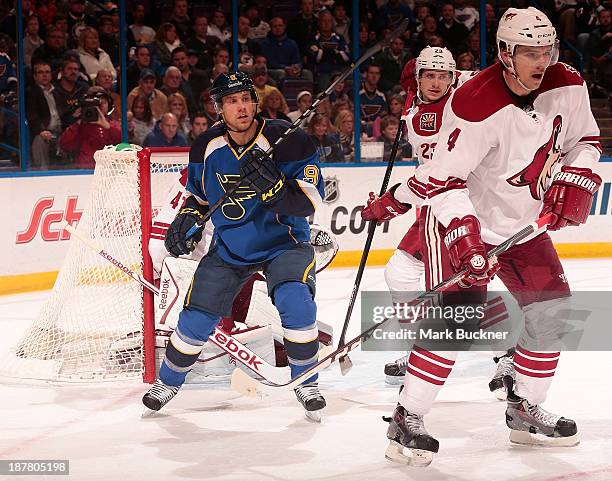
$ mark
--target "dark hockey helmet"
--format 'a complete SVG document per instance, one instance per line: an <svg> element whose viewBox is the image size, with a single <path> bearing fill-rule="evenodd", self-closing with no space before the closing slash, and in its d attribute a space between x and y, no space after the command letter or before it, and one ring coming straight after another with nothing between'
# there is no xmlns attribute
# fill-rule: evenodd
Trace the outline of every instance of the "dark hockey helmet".
<svg viewBox="0 0 612 481"><path fill-rule="evenodd" d="M219 75L214 81L209 93L215 103L216 107L220 110L222 103L222 98L235 93L243 91L249 91L254 102L257 103L258 99L253 82L249 76L242 72L231 72Z"/></svg>

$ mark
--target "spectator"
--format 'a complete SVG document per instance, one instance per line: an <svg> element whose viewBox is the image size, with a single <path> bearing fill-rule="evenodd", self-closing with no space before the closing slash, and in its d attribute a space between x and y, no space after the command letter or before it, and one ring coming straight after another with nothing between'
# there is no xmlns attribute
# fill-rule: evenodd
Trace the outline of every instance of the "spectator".
<svg viewBox="0 0 612 481"><path fill-rule="evenodd" d="M51 65L53 78L55 78L61 67L64 54L66 50L65 45L65 35L56 27L52 26L48 26L46 32L46 42L35 50L32 54L31 63L32 65L40 61L45 61Z"/></svg>
<svg viewBox="0 0 612 481"><path fill-rule="evenodd" d="M590 57L590 53L587 49L588 41L591 33L599 24L599 12L605 9L605 7L601 5L600 0L579 0L576 6L574 18L575 28L576 45L586 58L587 64Z"/></svg>
<svg viewBox="0 0 612 481"><path fill-rule="evenodd" d="M239 65L238 67L240 71L250 72L252 69L254 57L261 52L260 43L248 37L250 26L249 18L244 15L240 15L238 18L238 26L237 28Z"/></svg>
<svg viewBox="0 0 612 481"><path fill-rule="evenodd" d="M95 27L95 21L85 14L85 0L68 0L68 14L67 18L68 26L68 42L67 46L70 48L78 48L80 38L83 29L87 27Z"/></svg>
<svg viewBox="0 0 612 481"><path fill-rule="evenodd" d="M155 121L151 110L151 106L147 97L142 93L133 97L130 109L128 113L128 128L129 142L138 145L142 145L146 136L152 131L155 125Z"/></svg>
<svg viewBox="0 0 612 481"><path fill-rule="evenodd" d="M197 69L198 62L199 60L199 56L197 51L192 49L187 49L187 53L188 63L192 70L193 69Z"/></svg>
<svg viewBox="0 0 612 481"><path fill-rule="evenodd" d="M260 18L259 14L258 5L258 1L250 1L247 5L245 13L250 23L248 37L253 40L257 41L261 41L266 38L267 35L270 30L270 25L266 22Z"/></svg>
<svg viewBox="0 0 612 481"><path fill-rule="evenodd" d="M171 64L171 53L175 48L179 47L181 43L177 33L176 27L171 22L165 22L160 25L157 31L155 44L158 58L162 65L167 66Z"/></svg>
<svg viewBox="0 0 612 481"><path fill-rule="evenodd" d="M60 148L66 152L78 155L75 164L77 168L95 168L94 153L108 145L114 145L121 142L121 125L107 115L112 106L112 101L103 88L95 86L88 89L86 99L98 99L100 105L96 107L97 119L93 121L83 118L85 110L83 110L78 121L66 129L59 139Z"/></svg>
<svg viewBox="0 0 612 481"><path fill-rule="evenodd" d="M410 23L414 25L414 18L411 9L407 6L403 4L398 0L388 0L387 3L379 8L375 20L375 28L380 33L383 29L388 28L392 30L398 26L406 18L410 19Z"/></svg>
<svg viewBox="0 0 612 481"><path fill-rule="evenodd" d="M114 66L119 64L119 35L114 32L114 26L112 18L106 15L100 18L98 28L100 48L108 54Z"/></svg>
<svg viewBox="0 0 612 481"><path fill-rule="evenodd" d="M466 0L454 0L455 17L458 22L462 24L470 31L478 24L479 20L479 13L477 9L470 5L466 5Z"/></svg>
<svg viewBox="0 0 612 481"><path fill-rule="evenodd" d="M474 30L468 35L467 46L464 52L471 53L475 60L475 70L481 69L480 54L480 35L478 30ZM496 61L496 50L495 44L493 45L487 44L486 57L487 65L490 65Z"/></svg>
<svg viewBox="0 0 612 481"><path fill-rule="evenodd" d="M187 147L187 140L178 130L178 122L174 114L168 112L163 114L161 119L155 126L152 132L147 135L143 143L143 147Z"/></svg>
<svg viewBox="0 0 612 481"><path fill-rule="evenodd" d="M354 113L354 106L350 99L346 98L347 99L338 99L331 107L331 114L330 118L335 124L335 120L339 112L343 110L348 110Z"/></svg>
<svg viewBox="0 0 612 481"><path fill-rule="evenodd" d="M350 29L351 19L347 15L346 5L343 1L337 0L333 5L332 10L332 14L334 18L335 25L334 32L343 38L348 45L351 40L351 27Z"/></svg>
<svg viewBox="0 0 612 481"><path fill-rule="evenodd" d="M52 22L52 26L56 27L63 35L64 42L63 44L65 48L68 43L69 36L68 29L69 28L68 23L68 17L61 13L59 13L53 16ZM48 29L49 25L47 25L46 31L48 34Z"/></svg>
<svg viewBox="0 0 612 481"><path fill-rule="evenodd" d="M192 116L191 123L191 128L187 137L187 141L189 145L192 145L197 138L209 128L208 119L204 112L198 111Z"/></svg>
<svg viewBox="0 0 612 481"><path fill-rule="evenodd" d="M352 162L355 160L354 155L354 117L352 112L348 110L340 110L337 115L334 123L335 127L339 134L340 145L341 147L345 162Z"/></svg>
<svg viewBox="0 0 612 481"><path fill-rule="evenodd" d="M372 136L372 125L374 121L388 111L388 107L383 93L377 88L381 77L381 69L379 65L372 63L367 68L364 81L363 86L359 93L360 97L361 113L361 121L362 129L366 132L368 136Z"/></svg>
<svg viewBox="0 0 612 481"><path fill-rule="evenodd" d="M151 44L155 41L156 33L154 29L144 24L146 12L145 7L142 3L135 3L132 9L132 18L133 22L129 27L136 45L147 45Z"/></svg>
<svg viewBox="0 0 612 481"><path fill-rule="evenodd" d="M27 93L28 102L27 115L30 137L32 141L31 152L32 166L47 169L49 165L50 156L57 151L57 140L62 130L61 122L55 88L51 83L52 73L50 64L43 59L33 65L34 84Z"/></svg>
<svg viewBox="0 0 612 481"><path fill-rule="evenodd" d="M385 115L381 121L381 127L382 135L375 140L378 142L384 142L383 161L388 163L398 129L400 121L396 116L390 115ZM401 136L400 143L399 141L397 156L398 154L397 160L405 160L412 157L412 150L410 144L405 140L405 136Z"/></svg>
<svg viewBox="0 0 612 481"><path fill-rule="evenodd" d="M299 49L295 41L287 37L285 30L285 21L280 17L273 17L270 22L271 29L261 46L261 51L267 57L268 72L278 83L286 76L294 78L302 78L312 82L312 73L306 70L302 70L302 62L300 56Z"/></svg>
<svg viewBox="0 0 612 481"><path fill-rule="evenodd" d="M327 116L333 124L332 107L329 96L327 96L323 98L323 99L317 106L315 110L315 113L319 114L323 114Z"/></svg>
<svg viewBox="0 0 612 481"><path fill-rule="evenodd" d="M302 59L308 55L309 42L314 38L317 33L318 26L316 17L314 14L314 0L301 0L301 9L297 16L290 21L288 27L292 37L297 44L299 48Z"/></svg>
<svg viewBox="0 0 612 481"><path fill-rule="evenodd" d="M188 95L184 88L189 86L184 82L180 71L177 67L172 66L167 69L162 82L162 86L160 89L167 97L178 92L186 98L190 112L195 110L194 99Z"/></svg>
<svg viewBox="0 0 612 481"><path fill-rule="evenodd" d="M297 94L296 101L298 109L289 113L288 116L291 122L295 122L298 118L312 106L313 101L313 97L311 92L307 91L303 91ZM306 128L314 114L314 110L298 124L301 128Z"/></svg>
<svg viewBox="0 0 612 481"><path fill-rule="evenodd" d="M404 109L405 100L403 96L399 95L394 95L389 98L388 106L389 104L389 115L393 116L400 120L402 113ZM374 122L372 126L372 137L375 138L382 136L382 131L381 122L383 117L378 117Z"/></svg>
<svg viewBox="0 0 612 481"><path fill-rule="evenodd" d="M210 80L207 73L199 69L193 69L189 64L186 48L182 46L175 49L172 53L172 65L178 68L181 74L182 79L180 88L191 107L190 112L195 112L196 99L198 99L202 91L210 86Z"/></svg>
<svg viewBox="0 0 612 481"><path fill-rule="evenodd" d="M201 94L200 101L200 105L202 106L204 114L208 120L208 125L211 126L215 123L220 120L220 118L215 106L213 99L212 99L208 90L206 90Z"/></svg>
<svg viewBox="0 0 612 481"><path fill-rule="evenodd" d="M142 95L148 99L153 116L156 120L161 118L161 117L166 110L167 102L167 96L161 91L155 88L156 82L156 77L154 72L149 69L142 69L138 86L128 94L127 104L132 105L135 97Z"/></svg>
<svg viewBox="0 0 612 481"><path fill-rule="evenodd" d="M64 61L60 70L60 79L54 85L57 92L56 100L62 124L62 128L64 129L76 122L80 115L80 104L87 91L88 86L79 81L80 69L80 65L75 59L68 59Z"/></svg>
<svg viewBox="0 0 612 481"><path fill-rule="evenodd" d="M208 34L212 36L217 37L221 43L225 43L231 41L231 29L227 22L225 13L222 8L217 8L214 12L210 24L208 28Z"/></svg>
<svg viewBox="0 0 612 481"><path fill-rule="evenodd" d="M211 68L213 64L211 60L215 49L220 45L220 41L218 38L208 34L208 20L206 16L202 15L196 15L193 20L192 31L193 29L193 34L186 42L186 48L195 50L198 54L198 68L206 70Z"/></svg>
<svg viewBox="0 0 612 481"><path fill-rule="evenodd" d="M168 95L167 104L167 112L173 113L177 119L178 131L185 136L188 134L191 126L186 99L179 93Z"/></svg>
<svg viewBox="0 0 612 481"><path fill-rule="evenodd" d="M612 44L612 13L609 9L605 9L599 12L599 27L592 31L589 41L590 50L595 71L595 78L597 83L602 86L608 91L612 89L612 56L611 52Z"/></svg>
<svg viewBox="0 0 612 481"><path fill-rule="evenodd" d="M289 112L289 108L284 97L281 92L275 89L266 94L265 100L261 105L261 113L264 118L285 120L291 123L291 119L287 115Z"/></svg>
<svg viewBox="0 0 612 481"><path fill-rule="evenodd" d="M152 59L149 47L144 45L140 45L135 48L135 53L133 61L131 62L126 71L127 81L127 88L128 92L134 89L138 84L142 70L149 69L153 71L158 81L161 77L161 73L163 69L162 65L156 60Z"/></svg>
<svg viewBox="0 0 612 481"><path fill-rule="evenodd" d="M309 54L312 59L312 63L316 65L317 83L319 90L324 91L329 84L332 74L341 70L349 63L349 49L344 40L333 31L333 17L329 11L325 10L319 14L318 23L319 33L314 37L314 41L311 45Z"/></svg>
<svg viewBox="0 0 612 481"><path fill-rule="evenodd" d="M119 95L115 92L113 87L114 83L111 72L106 69L99 69L96 79L96 85L104 88L106 92L112 100L113 110L108 112L114 120L121 121L121 99Z"/></svg>
<svg viewBox="0 0 612 481"><path fill-rule="evenodd" d="M413 52L419 52L428 45L431 46L431 42L433 37L437 36L438 25L437 20L432 16L427 16L423 21L423 27L421 31L417 36L414 43L413 48Z"/></svg>
<svg viewBox="0 0 612 481"><path fill-rule="evenodd" d="M91 80L95 80L98 71L103 68L108 69L111 73L114 79L116 79L117 73L115 68L107 52L100 48L99 41L98 32L94 29L90 27L86 27L82 29L79 39L79 50L78 50L80 61Z"/></svg>
<svg viewBox="0 0 612 481"><path fill-rule="evenodd" d="M381 72L381 78L379 84L380 89L384 92L388 92L399 83L400 76L404 65L409 60L410 56L404 49L404 39L400 36L392 41L389 47L384 48L382 52L376 57L375 62L380 66Z"/></svg>
<svg viewBox="0 0 612 481"><path fill-rule="evenodd" d="M213 65L221 64L225 65L229 67L230 63L230 54L228 48L220 44L216 49L213 54Z"/></svg>
<svg viewBox="0 0 612 481"><path fill-rule="evenodd" d="M211 79L210 77L211 83L219 76L219 75L224 74L229 72L229 67L225 64L221 64L221 63L213 66L211 73Z"/></svg>
<svg viewBox="0 0 612 481"><path fill-rule="evenodd" d="M253 71L251 76L253 81L254 87L256 91L259 101L260 105L263 105L266 96L272 91L277 88L268 83L268 78L267 69L262 66L254 66Z"/></svg>
<svg viewBox="0 0 612 481"><path fill-rule="evenodd" d="M44 44L44 40L39 35L40 25L38 16L33 15L27 19L26 31L23 39L24 61L26 66L31 66L32 56L35 50Z"/></svg>
<svg viewBox="0 0 612 481"><path fill-rule="evenodd" d="M465 46L465 42L469 34L468 30L463 24L458 22L455 18L455 11L452 3L446 3L442 5L440 22L438 25L438 34L444 39L445 43L454 55Z"/></svg>
<svg viewBox="0 0 612 481"><path fill-rule="evenodd" d="M472 53L468 52L464 52L457 57L457 70L470 71L476 70L475 59Z"/></svg>
<svg viewBox="0 0 612 481"><path fill-rule="evenodd" d="M191 36L190 19L188 12L188 4L187 0L174 0L174 3L172 13L169 19L175 26L180 40L184 43Z"/></svg>
<svg viewBox="0 0 612 481"><path fill-rule="evenodd" d="M343 80L337 83L332 91L329 95L329 100L333 103L341 99L345 99L350 100L348 93L346 91L346 84L345 80ZM331 83L335 83L339 76L340 77L341 73L335 73L331 78Z"/></svg>
<svg viewBox="0 0 612 481"><path fill-rule="evenodd" d="M309 125L308 131L313 142L318 152L321 163L345 162L339 137L334 128L331 124L328 115L316 113L313 117Z"/></svg>

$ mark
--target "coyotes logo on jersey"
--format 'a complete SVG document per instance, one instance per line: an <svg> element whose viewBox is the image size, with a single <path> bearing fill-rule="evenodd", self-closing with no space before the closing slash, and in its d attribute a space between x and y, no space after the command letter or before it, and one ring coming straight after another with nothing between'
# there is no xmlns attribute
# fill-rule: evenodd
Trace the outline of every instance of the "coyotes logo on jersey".
<svg viewBox="0 0 612 481"><path fill-rule="evenodd" d="M558 141L562 128L562 119L561 115L557 115L553 121L551 136L548 141L537 150L532 161L527 167L517 174L506 180L511 185L517 187L529 186L530 193L533 199L537 200L541 200L546 189L548 181L551 177L554 169L561 156L561 147Z"/></svg>

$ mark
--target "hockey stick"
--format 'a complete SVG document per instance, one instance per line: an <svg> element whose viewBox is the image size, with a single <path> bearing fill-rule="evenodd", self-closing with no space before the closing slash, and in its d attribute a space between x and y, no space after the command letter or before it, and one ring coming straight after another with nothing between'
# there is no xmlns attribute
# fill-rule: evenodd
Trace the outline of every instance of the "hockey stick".
<svg viewBox="0 0 612 481"><path fill-rule="evenodd" d="M234 358L249 369L266 380L275 384L280 384L286 382L290 377L289 372L286 368L274 366L270 364L258 355L245 346L231 335L216 328L207 340ZM137 272L135 272L99 245L92 239L82 234L69 223L64 221L62 228L69 232L107 261L157 296L159 296L159 289L149 282L141 275Z"/></svg>
<svg viewBox="0 0 612 481"><path fill-rule="evenodd" d="M358 292L373 239L377 224L376 219L369 222L367 237L351 294L347 311L338 345L339 349L344 346L346 334L351 317ZM390 178L397 154L404 127L406 123L404 119L401 119L399 125L383 180L380 191L379 197L383 195L387 190ZM352 367L352 362L347 353L339 359L340 368L342 375L346 375Z"/></svg>
<svg viewBox="0 0 612 481"><path fill-rule="evenodd" d="M352 64L333 82L329 85L327 89L319 94L311 106L297 118L275 142L265 151L265 156L270 157L275 149L288 138L288 136L298 128L302 120L311 114L325 98L332 92L336 85L343 81L364 62L384 48L386 46L390 45L393 40L403 34L410 22L409 19L405 19L393 32L389 33L385 39L379 42L366 51L356 62ZM231 197L242 185L242 178L225 192L219 200L209 207L208 211L190 228L185 237L186 239L190 239L212 216L215 211Z"/></svg>
<svg viewBox="0 0 612 481"><path fill-rule="evenodd" d="M334 351L326 355L321 355L319 362L298 376L285 383L279 384L273 383L269 384L263 383L249 376L241 370L234 370L231 383L233 389L247 396L261 396L266 393L275 392L277 388L288 389L293 389L315 374L326 368L339 358L346 355L352 350L358 346L377 329L387 322L396 317L389 317L374 325ZM546 227L552 221L552 214L546 214L524 228L491 250L487 254L488 260L505 252L519 242ZM460 281L467 274L467 269L455 274L435 286L430 290L420 295L412 301L416 305L426 300Z"/></svg>

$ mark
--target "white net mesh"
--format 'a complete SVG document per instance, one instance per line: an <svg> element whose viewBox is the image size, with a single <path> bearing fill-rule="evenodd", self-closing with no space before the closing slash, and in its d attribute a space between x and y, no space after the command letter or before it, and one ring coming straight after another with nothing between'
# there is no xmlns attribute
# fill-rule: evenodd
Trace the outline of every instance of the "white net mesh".
<svg viewBox="0 0 612 481"><path fill-rule="evenodd" d="M70 242L70 247L50 297L34 322L0 368L3 374L10 377L63 381L67 380L90 381L139 377L143 369L143 326L144 316L142 287L73 236ZM141 219L141 189L150 189L153 214L159 209L169 189L188 160L188 152L170 151L155 151L149 156L151 187L142 184L139 172L138 146L131 149L118 151L112 146L95 153L96 166L89 196L77 229L135 272L143 273L143 256L141 242L143 222L150 222L150 218Z"/></svg>

